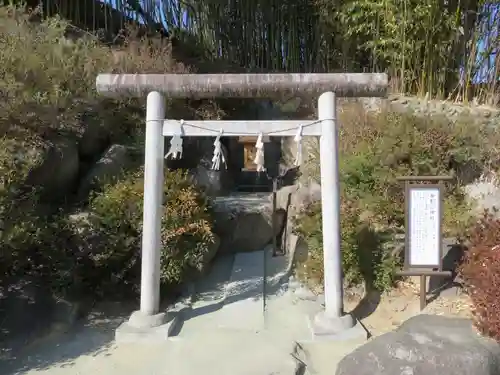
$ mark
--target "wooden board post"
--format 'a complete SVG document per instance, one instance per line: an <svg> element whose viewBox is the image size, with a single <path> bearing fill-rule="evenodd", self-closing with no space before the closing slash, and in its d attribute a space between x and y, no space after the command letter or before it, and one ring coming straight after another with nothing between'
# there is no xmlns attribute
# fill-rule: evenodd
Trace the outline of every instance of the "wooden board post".
<svg viewBox="0 0 500 375"><path fill-rule="evenodd" d="M443 213L443 194L444 188L443 181L452 180L452 176L403 176L396 179L404 182L405 188L405 243L404 268L397 274L401 276L420 276L420 311L427 306L427 276L451 276L451 271L442 271L443 247L442 225Z"/></svg>
<svg viewBox="0 0 500 375"><path fill-rule="evenodd" d="M153 328L166 323L166 316L159 311L160 261L160 226L162 211L161 189L164 158L163 136L217 136L222 131L225 136L295 136L300 128L303 136L320 136L322 224L323 233L325 309L314 317L313 329L314 335L341 335L343 331L359 326L351 315L343 313L343 289L341 263L340 208L340 186L338 164L338 127L336 115L336 97L386 97L388 81L387 74L358 73L338 74L126 74L122 75L100 74L96 80L97 92L107 96L147 96L145 155L144 210L142 252L141 299L140 310L132 314L128 324L135 329ZM164 94L170 98L257 97L266 98L283 96L318 96L318 119L313 121L190 121L165 119Z"/></svg>

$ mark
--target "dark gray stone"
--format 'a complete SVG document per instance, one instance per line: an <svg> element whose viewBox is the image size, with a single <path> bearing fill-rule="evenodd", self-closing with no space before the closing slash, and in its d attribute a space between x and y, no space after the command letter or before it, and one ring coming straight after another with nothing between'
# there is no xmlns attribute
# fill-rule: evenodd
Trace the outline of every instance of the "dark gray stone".
<svg viewBox="0 0 500 375"><path fill-rule="evenodd" d="M104 152L109 143L111 131L110 132L111 122L102 121L102 119L96 111L86 111L81 115L81 119L84 125L84 131L78 143L78 150L81 159L93 160L97 156Z"/></svg>
<svg viewBox="0 0 500 375"><path fill-rule="evenodd" d="M81 199L86 199L92 190L98 190L102 187L117 180L126 169L130 161L129 151L125 145L114 144L107 149L96 163L89 171L81 181L78 191L78 197Z"/></svg>
<svg viewBox="0 0 500 375"><path fill-rule="evenodd" d="M220 253L231 253L248 252L261 250L272 241L273 237L278 237L281 233L283 229L286 213L284 209L277 208L274 219L274 231L273 233L271 200L268 194L260 193L243 193L224 197L220 197L214 200L214 217L215 221L214 232L221 238Z"/></svg>
<svg viewBox="0 0 500 375"><path fill-rule="evenodd" d="M222 241L220 249L221 252L231 253L248 252L261 250L272 241L273 235L278 236L282 229L284 224L285 214L284 210L277 210L275 216L275 228L274 235L271 220L271 216L265 212L243 212L238 214L233 218L232 223L228 223L228 227L232 227L232 232L222 236Z"/></svg>
<svg viewBox="0 0 500 375"><path fill-rule="evenodd" d="M79 174L79 161L78 146L75 140L68 138L59 137L52 140L44 155L43 160L38 167L34 168L28 175L26 183L29 186L37 187L41 189L41 198L43 202L60 202L73 189Z"/></svg>
<svg viewBox="0 0 500 375"><path fill-rule="evenodd" d="M290 263L289 267L292 267L298 263L304 262L308 257L308 247L306 241L293 232L294 220L302 208L321 199L321 186L316 183L312 183L300 187L293 185L284 187L279 190L276 197L277 207L286 211L283 231L281 237L281 242L280 246L283 252L289 254Z"/></svg>
<svg viewBox="0 0 500 375"><path fill-rule="evenodd" d="M342 359L337 368L336 375L456 375L485 375L500 374L500 345L493 340L482 337L473 329L470 319L452 318L433 315L426 315L422 314L407 320L398 330L380 336L370 341Z"/></svg>

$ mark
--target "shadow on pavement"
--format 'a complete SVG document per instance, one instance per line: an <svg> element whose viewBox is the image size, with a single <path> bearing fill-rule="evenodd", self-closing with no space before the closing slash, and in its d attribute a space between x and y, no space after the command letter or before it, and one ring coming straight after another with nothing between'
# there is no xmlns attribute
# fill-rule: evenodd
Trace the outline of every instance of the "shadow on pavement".
<svg viewBox="0 0 500 375"><path fill-rule="evenodd" d="M118 325L128 318L132 309L130 304L116 303L102 304L91 312L88 317L78 322L65 332L55 331L47 334L40 338L33 338L21 348L8 352L1 358L0 367L0 373L4 375L12 375L23 374L28 371L40 371L52 367L63 368L72 367L76 359L84 355L93 357L104 353L114 346L114 331Z"/></svg>

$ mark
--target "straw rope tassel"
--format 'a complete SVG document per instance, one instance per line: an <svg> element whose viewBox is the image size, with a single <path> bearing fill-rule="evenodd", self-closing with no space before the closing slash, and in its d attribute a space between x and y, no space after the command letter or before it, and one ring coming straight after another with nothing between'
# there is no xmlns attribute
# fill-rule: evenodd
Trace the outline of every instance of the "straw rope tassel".
<svg viewBox="0 0 500 375"><path fill-rule="evenodd" d="M302 138L303 126L300 126L297 133L294 138L294 140L296 143L297 148L296 157L294 163L295 166L300 166L303 161L303 145Z"/></svg>
<svg viewBox="0 0 500 375"><path fill-rule="evenodd" d="M254 162L257 166L257 172L260 172L265 171L264 162L264 144L262 139L264 134L260 133L256 142L256 155L254 161Z"/></svg>
<svg viewBox="0 0 500 375"><path fill-rule="evenodd" d="M221 159L223 164L227 167L226 161L224 155L222 151L222 147L220 139L223 133L223 130L221 129L214 142L214 152L212 160L212 170L218 170L220 169L220 165Z"/></svg>
<svg viewBox="0 0 500 375"><path fill-rule="evenodd" d="M184 123L184 119L179 122L181 123L181 127L179 132L173 135L173 136L170 141L170 146L169 150L166 155L165 158L166 160L169 156L173 159L181 159L182 157L183 147L182 132L183 134L182 128Z"/></svg>

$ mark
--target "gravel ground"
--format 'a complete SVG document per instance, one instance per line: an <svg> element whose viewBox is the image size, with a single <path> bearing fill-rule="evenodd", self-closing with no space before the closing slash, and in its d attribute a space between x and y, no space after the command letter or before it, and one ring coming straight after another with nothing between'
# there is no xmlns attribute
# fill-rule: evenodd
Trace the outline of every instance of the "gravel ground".
<svg viewBox="0 0 500 375"><path fill-rule="evenodd" d="M420 307L419 286L411 282L400 282L397 287L389 293L380 296L374 295L360 304L359 300L353 299L346 301L346 310L351 311L358 317L370 332L373 337L395 329L403 322L411 317L421 313L449 316L471 317L471 303L469 297L464 293L451 294L453 293L443 293L439 296L431 295L428 296L428 304L424 310L420 312Z"/></svg>

